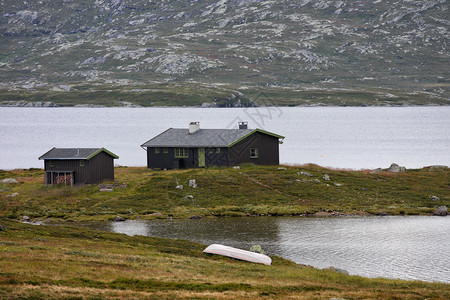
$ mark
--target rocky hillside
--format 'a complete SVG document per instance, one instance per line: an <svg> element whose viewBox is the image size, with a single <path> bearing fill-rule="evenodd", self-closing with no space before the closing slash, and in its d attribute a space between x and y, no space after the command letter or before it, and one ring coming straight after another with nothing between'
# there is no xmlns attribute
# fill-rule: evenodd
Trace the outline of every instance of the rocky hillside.
<svg viewBox="0 0 450 300"><path fill-rule="evenodd" d="M239 97L244 102L249 99L269 104L398 104L449 104L449 17L448 3L444 0L401 1L361 0L332 1L194 0L173 1L123 0L58 0L22 1L0 0L0 76L1 100L25 100L16 92L23 92L32 98L33 93L45 93L45 97L34 99L42 101L72 93L102 92L115 101L125 95L127 101L142 97L138 102L145 105L170 103L173 95L189 95L193 100L186 104L195 104L195 93L202 102L210 99Z"/></svg>

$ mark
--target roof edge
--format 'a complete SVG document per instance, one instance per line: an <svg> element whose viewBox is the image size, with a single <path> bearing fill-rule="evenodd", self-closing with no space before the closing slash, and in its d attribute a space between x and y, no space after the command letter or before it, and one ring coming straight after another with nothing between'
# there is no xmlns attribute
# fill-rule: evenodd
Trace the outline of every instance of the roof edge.
<svg viewBox="0 0 450 300"><path fill-rule="evenodd" d="M279 139L280 145L282 142L282 140L286 137L273 133L260 129L255 129L250 132L227 146L229 148L231 147L255 133L258 132L275 137Z"/></svg>
<svg viewBox="0 0 450 300"><path fill-rule="evenodd" d="M115 159L119 159L119 155L118 157L117 155L102 147L103 148L101 148L93 153L87 157L86 156L86 160L89 160L101 152L104 152L111 156Z"/></svg>
<svg viewBox="0 0 450 300"><path fill-rule="evenodd" d="M50 149L50 150L46 152L37 159L39 160L46 160L42 158L44 157L44 156L56 148L57 147L54 147Z"/></svg>
<svg viewBox="0 0 450 300"><path fill-rule="evenodd" d="M148 143L151 141L161 135L174 128L171 128L173 127L169 128L159 134L155 136L149 140L147 141L142 144L141 145L142 149L144 147L149 147L144 145Z"/></svg>

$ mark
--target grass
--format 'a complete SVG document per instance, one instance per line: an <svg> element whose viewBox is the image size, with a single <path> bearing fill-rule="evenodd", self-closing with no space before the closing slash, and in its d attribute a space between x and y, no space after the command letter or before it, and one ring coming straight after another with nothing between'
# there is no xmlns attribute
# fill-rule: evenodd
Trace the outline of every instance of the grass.
<svg viewBox="0 0 450 300"><path fill-rule="evenodd" d="M450 284L380 279L370 279L342 274L329 270L320 270L294 263L278 257L274 257L272 266L253 264L218 256L208 256L203 253L204 245L182 240L173 240L140 236L129 236L66 226L34 226L1 218L0 223L8 230L0 232L0 299L46 299L50 298L65 299L153 298L164 299L182 298L211 299L250 299L260 298L329 299L334 297L349 299L448 299L450 295Z"/></svg>
<svg viewBox="0 0 450 300"><path fill-rule="evenodd" d="M35 220L62 221L110 220L119 215L127 219L186 218L195 215L203 217L272 215L277 216L324 214L324 213L361 214L423 215L432 214L438 206L449 206L449 169L442 169L433 171L429 168L412 170L402 173L392 173L384 171L355 171L326 169L316 165L286 166L280 169L276 166L262 166L244 165L240 169L228 168L215 168L161 171L151 171L144 168L119 167L115 169L116 183L119 183L113 192L101 192L96 185L76 186L44 186L44 171L40 169L0 171L0 180L4 178L17 178L19 184L0 184L0 217L19 219L25 215ZM189 179L195 179L198 187L194 188L188 186ZM440 201L434 201L429 198L433 195L439 197ZM298 175L299 172L309 172L312 176ZM175 188L178 183L185 187L181 190ZM329 175L330 181L322 179L325 174ZM19 194L12 198L13 193Z"/></svg>

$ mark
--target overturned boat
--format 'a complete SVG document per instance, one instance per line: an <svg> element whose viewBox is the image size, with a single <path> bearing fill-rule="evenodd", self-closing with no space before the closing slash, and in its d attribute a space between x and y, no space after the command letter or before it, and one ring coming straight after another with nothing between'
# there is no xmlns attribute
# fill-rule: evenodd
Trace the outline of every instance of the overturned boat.
<svg viewBox="0 0 450 300"><path fill-rule="evenodd" d="M261 263L267 265L271 265L272 260L269 256L262 254L244 250L218 244L212 244L206 248L203 252L210 254L214 254L221 255L237 259L251 262L256 263Z"/></svg>

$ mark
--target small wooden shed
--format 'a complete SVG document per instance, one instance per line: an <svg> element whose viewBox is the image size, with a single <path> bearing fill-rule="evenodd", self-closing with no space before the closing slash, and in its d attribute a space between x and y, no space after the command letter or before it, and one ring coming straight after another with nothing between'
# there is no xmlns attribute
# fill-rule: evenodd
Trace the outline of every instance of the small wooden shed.
<svg viewBox="0 0 450 300"><path fill-rule="evenodd" d="M167 169L190 168L217 166L232 166L244 163L251 163L263 165L279 165L279 146L285 137L260 129L248 129L247 122L239 122L238 129L200 129L200 122L191 122L188 128L182 129L178 128L170 128L140 146L147 151L147 167L150 169Z"/></svg>
<svg viewBox="0 0 450 300"><path fill-rule="evenodd" d="M114 159L118 159L118 156L104 148L53 148L38 158L44 160L45 180L45 185L61 184L72 185L87 184L91 184L114 180Z"/></svg>

